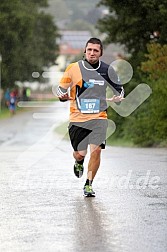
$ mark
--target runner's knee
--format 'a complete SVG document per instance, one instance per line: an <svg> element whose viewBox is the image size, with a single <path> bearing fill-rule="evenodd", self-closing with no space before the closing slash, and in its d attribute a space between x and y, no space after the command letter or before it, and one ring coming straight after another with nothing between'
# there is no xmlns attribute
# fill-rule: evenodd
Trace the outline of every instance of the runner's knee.
<svg viewBox="0 0 167 252"><path fill-rule="evenodd" d="M73 154L74 158L79 161L83 160L86 154L85 152L76 152L76 150Z"/></svg>
<svg viewBox="0 0 167 252"><path fill-rule="evenodd" d="M101 152L101 148L102 147L98 146L97 147L91 150L91 156L95 156L96 157L100 156Z"/></svg>

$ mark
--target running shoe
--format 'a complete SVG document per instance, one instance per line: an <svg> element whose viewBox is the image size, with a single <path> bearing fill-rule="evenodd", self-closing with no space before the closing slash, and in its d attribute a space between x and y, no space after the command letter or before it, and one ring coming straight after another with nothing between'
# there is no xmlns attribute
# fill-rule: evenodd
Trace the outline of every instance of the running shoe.
<svg viewBox="0 0 167 252"><path fill-rule="evenodd" d="M93 190L91 185L85 185L83 189L84 191L84 196L89 197L95 197L95 192Z"/></svg>
<svg viewBox="0 0 167 252"><path fill-rule="evenodd" d="M76 177L80 178L83 174L84 169L83 164L76 163L78 162L76 161L75 160L74 169L74 173Z"/></svg>

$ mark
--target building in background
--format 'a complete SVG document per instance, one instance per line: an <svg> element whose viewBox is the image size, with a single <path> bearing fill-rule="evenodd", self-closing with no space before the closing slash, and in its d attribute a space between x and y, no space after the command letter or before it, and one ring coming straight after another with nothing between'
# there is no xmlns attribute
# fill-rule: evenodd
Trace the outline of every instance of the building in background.
<svg viewBox="0 0 167 252"><path fill-rule="evenodd" d="M92 33L91 35L90 31L73 31L67 30L65 31L60 31L61 38L59 40L59 46L60 50L59 52L60 54L56 61L58 65L60 71L64 71L64 70L68 64L70 64L76 56L80 54L84 51L85 45L88 39L92 37Z"/></svg>

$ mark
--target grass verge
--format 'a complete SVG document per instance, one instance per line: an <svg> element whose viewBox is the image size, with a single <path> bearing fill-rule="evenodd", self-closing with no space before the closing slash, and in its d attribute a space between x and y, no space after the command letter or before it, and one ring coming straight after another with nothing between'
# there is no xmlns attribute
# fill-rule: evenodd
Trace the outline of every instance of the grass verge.
<svg viewBox="0 0 167 252"><path fill-rule="evenodd" d="M10 117L10 112L8 108L1 108L0 113L0 119L4 119Z"/></svg>
<svg viewBox="0 0 167 252"><path fill-rule="evenodd" d="M0 111L0 121L1 119L10 118L11 116L10 112L8 108L2 107ZM23 111L27 111L27 109L23 108L21 108L17 107L16 112L16 114L22 112Z"/></svg>
<svg viewBox="0 0 167 252"><path fill-rule="evenodd" d="M67 121L63 123L62 124L55 128L55 131L57 134L64 135L64 139L69 139L68 130L68 126L69 122Z"/></svg>
<svg viewBox="0 0 167 252"><path fill-rule="evenodd" d="M114 137L109 137L111 138L107 139L107 145L111 146L115 146L128 147L135 147L135 146L131 140L129 139L121 138L117 138L117 139Z"/></svg>

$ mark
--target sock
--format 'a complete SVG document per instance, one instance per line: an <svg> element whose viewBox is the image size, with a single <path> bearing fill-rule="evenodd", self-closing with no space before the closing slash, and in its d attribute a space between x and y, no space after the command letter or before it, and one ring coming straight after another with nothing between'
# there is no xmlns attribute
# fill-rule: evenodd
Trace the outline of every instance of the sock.
<svg viewBox="0 0 167 252"><path fill-rule="evenodd" d="M85 183L85 187L87 185L92 185L93 180L91 180L87 179Z"/></svg>
<svg viewBox="0 0 167 252"><path fill-rule="evenodd" d="M82 165L84 162L84 157L83 160L79 161L77 161L77 163Z"/></svg>

